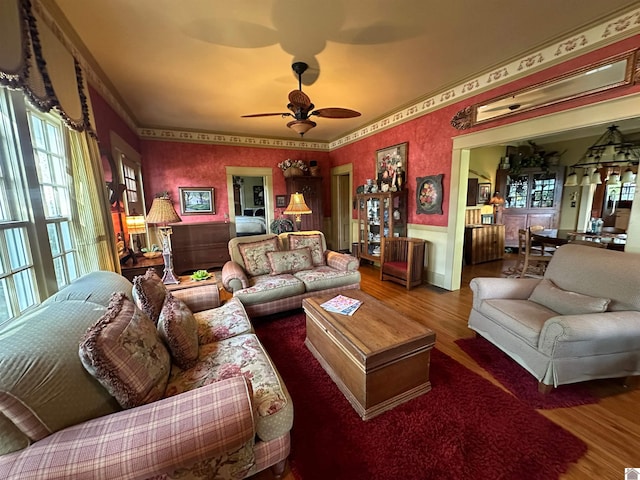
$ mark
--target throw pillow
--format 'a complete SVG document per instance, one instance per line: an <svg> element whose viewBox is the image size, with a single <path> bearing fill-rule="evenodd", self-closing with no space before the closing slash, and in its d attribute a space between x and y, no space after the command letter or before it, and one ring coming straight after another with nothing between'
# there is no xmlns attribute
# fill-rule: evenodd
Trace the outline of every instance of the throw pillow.
<svg viewBox="0 0 640 480"><path fill-rule="evenodd" d="M535 288L529 298L529 300L544 306L562 315L576 315L592 313L600 313L606 311L611 299L593 297L574 292L564 290L557 287L554 283L547 279L543 279Z"/></svg>
<svg viewBox="0 0 640 480"><path fill-rule="evenodd" d="M311 253L308 247L288 251L268 252L267 255L272 275L275 275L289 273L294 273L299 271L312 269L313 265Z"/></svg>
<svg viewBox="0 0 640 480"><path fill-rule="evenodd" d="M170 371L170 357L158 335L155 324L125 296L123 292L113 294L106 312L93 326L88 329L79 346L79 355L84 368L104 386L123 408L131 408L161 399L166 388Z"/></svg>
<svg viewBox="0 0 640 480"><path fill-rule="evenodd" d="M174 363L183 370L190 368L194 365L198 357L198 324L193 314L183 301L174 297L170 292L168 294L159 317L157 328L160 337L169 348Z"/></svg>
<svg viewBox="0 0 640 480"><path fill-rule="evenodd" d="M290 234L288 237L289 246L290 250L306 247L310 249L314 266L319 266L326 265L324 251L322 247L322 239L320 234L310 234L306 235Z"/></svg>
<svg viewBox="0 0 640 480"><path fill-rule="evenodd" d="M167 290L161 279L153 268L149 268L144 275L134 277L133 282L132 296L136 306L146 313L153 322L157 324L158 319L167 294Z"/></svg>
<svg viewBox="0 0 640 480"><path fill-rule="evenodd" d="M271 272L267 256L267 252L278 251L278 238L275 237L270 239L258 242L244 243L239 244L238 248L243 259L245 269L250 276L255 276L267 274Z"/></svg>

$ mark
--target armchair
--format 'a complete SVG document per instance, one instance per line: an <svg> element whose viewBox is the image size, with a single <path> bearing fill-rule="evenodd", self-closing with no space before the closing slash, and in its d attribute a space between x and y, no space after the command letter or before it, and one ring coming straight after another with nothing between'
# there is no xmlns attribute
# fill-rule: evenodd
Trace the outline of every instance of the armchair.
<svg viewBox="0 0 640 480"><path fill-rule="evenodd" d="M409 290L414 287L420 285L422 282L426 241L422 239L405 237L383 237L381 244L381 254L380 281L389 280L404 285Z"/></svg>

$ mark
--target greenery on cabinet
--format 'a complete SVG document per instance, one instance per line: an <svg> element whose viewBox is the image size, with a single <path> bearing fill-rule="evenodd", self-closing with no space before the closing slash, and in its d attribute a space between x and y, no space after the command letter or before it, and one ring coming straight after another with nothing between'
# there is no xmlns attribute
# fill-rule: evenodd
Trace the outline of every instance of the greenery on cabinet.
<svg viewBox="0 0 640 480"><path fill-rule="evenodd" d="M381 238L387 236L403 237L407 235L407 190L397 192L385 192L361 194L356 194L356 199L358 214L358 235L359 257L374 261L378 261L380 257Z"/></svg>

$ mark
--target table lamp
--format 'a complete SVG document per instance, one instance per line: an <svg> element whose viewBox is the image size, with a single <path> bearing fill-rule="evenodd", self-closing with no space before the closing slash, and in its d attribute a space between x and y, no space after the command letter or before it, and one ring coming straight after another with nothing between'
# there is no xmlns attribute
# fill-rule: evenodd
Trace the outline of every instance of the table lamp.
<svg viewBox="0 0 640 480"><path fill-rule="evenodd" d="M301 214L311 214L312 212L305 202L303 194L297 192L291 195L289 204L283 213L286 215L295 215L295 222L297 231L301 231Z"/></svg>
<svg viewBox="0 0 640 480"><path fill-rule="evenodd" d="M138 235L146 233L146 225L144 216L135 214L127 216L125 221L127 228L127 230L132 239L132 243L135 243L135 253L141 253L140 239L139 241ZM133 239L135 234L135 240Z"/></svg>
<svg viewBox="0 0 640 480"><path fill-rule="evenodd" d="M164 273L162 278L163 284L179 284L179 280L175 276L173 270L171 247L170 237L172 233L172 228L167 224L172 223L180 222L181 219L176 212L170 199L166 196L162 197L158 197L154 199L146 220L147 224L158 225L162 243L162 251L164 262Z"/></svg>
<svg viewBox="0 0 640 480"><path fill-rule="evenodd" d="M495 224L502 224L502 207L505 202L504 198L497 190L489 201L489 204L494 207L494 218Z"/></svg>

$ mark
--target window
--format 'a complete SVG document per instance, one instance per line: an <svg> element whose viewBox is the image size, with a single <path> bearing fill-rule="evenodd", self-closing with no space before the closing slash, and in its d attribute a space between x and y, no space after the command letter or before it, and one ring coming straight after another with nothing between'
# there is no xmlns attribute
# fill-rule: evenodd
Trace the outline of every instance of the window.
<svg viewBox="0 0 640 480"><path fill-rule="evenodd" d="M39 183L43 199L44 213L51 253L54 265L57 284L59 288L67 284L78 276L75 260L75 252L70 232L70 219L71 215L69 186L70 182L66 167L67 163L62 137L64 130L60 121L50 114L43 114L29 107L27 111L29 122Z"/></svg>
<svg viewBox="0 0 640 480"><path fill-rule="evenodd" d="M56 115L41 113L27 105L22 93L0 89L0 325L24 312L57 290L52 284L53 277L58 290L78 276L76 253L71 232L72 211L71 206L69 163L65 138L66 129Z"/></svg>

